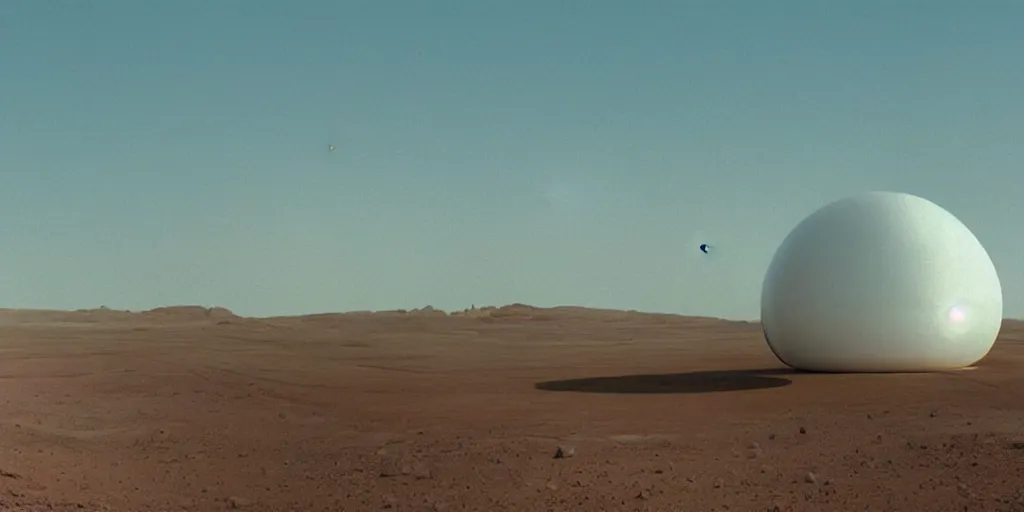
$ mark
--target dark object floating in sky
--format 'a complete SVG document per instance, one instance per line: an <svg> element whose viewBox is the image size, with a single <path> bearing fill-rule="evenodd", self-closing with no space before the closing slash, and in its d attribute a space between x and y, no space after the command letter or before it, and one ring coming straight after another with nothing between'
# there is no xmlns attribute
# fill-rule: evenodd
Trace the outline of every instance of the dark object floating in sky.
<svg viewBox="0 0 1024 512"><path fill-rule="evenodd" d="M711 247L709 245L705 243L700 245L699 248L703 253L708 254Z"/></svg>

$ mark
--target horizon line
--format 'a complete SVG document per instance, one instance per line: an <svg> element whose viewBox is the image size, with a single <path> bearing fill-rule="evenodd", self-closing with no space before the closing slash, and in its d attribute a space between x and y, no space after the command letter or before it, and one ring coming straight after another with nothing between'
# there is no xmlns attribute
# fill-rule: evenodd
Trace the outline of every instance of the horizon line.
<svg viewBox="0 0 1024 512"><path fill-rule="evenodd" d="M470 313L521 308L539 311L562 311L573 310L579 312L596 312L706 319L730 322L761 323L761 317L740 319L704 315L630 309L608 308L574 305L538 306L517 302L497 306L493 305L478 306L474 304L467 308L446 310L429 305L410 309L405 308L324 311L304 313L258 316L239 315L227 307L218 305L208 306L197 304L176 304L136 310L114 308L103 305L91 308L79 308L73 309L0 307L0 313L84 313L105 312L126 314L169 313L200 309L208 316L232 317L246 319L273 319L336 315L401 314L429 314L433 312L436 316L456 317L471 316ZM1003 316L1003 321L1024 321L1024 319Z"/></svg>

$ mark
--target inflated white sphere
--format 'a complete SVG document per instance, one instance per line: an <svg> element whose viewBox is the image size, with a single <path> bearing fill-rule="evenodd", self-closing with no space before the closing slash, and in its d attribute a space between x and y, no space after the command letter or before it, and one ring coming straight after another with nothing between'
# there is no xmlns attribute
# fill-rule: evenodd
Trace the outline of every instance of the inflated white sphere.
<svg viewBox="0 0 1024 512"><path fill-rule="evenodd" d="M777 250L764 278L761 301L762 324L769 347L784 364L798 369L828 372L909 372L965 368L982 359L992 348L1001 326L1003 310L1001 285L993 262L972 232L952 214L924 198L893 192L871 192L840 200L821 208L797 225Z"/></svg>

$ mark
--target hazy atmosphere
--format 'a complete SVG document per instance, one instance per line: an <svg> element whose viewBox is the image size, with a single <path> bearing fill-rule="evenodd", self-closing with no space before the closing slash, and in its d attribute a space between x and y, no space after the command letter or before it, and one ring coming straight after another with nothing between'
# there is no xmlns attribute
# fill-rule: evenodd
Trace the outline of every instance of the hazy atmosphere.
<svg viewBox="0 0 1024 512"><path fill-rule="evenodd" d="M948 209L974 231L991 255L1003 283L1006 317L1024 317L1022 134L1024 130L1024 2L783 2L441 1L428 2L179 0L172 2L7 0L0 18L0 307L141 309L170 304L223 305L244 316L350 310L525 303L547 306L565 304L756 319L763 274L778 243L799 220L826 202L866 189L889 189L921 195ZM718 248L711 259L696 251L702 241Z"/></svg>

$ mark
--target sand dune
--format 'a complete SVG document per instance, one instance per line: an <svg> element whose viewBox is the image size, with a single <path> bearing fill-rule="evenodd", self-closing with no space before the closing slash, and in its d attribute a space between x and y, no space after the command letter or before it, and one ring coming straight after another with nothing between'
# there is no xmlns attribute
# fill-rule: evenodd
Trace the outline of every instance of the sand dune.
<svg viewBox="0 0 1024 512"><path fill-rule="evenodd" d="M544 308L516 304L448 312L426 307L417 310L310 315L299 317L243 318L226 309L188 306L130 312L99 309L75 311L0 310L0 378L5 386L0 435L0 510L341 510L350 511L651 510L817 511L848 510L1024 510L1024 439L1019 428L1024 401L1024 323L1008 320L993 352L973 370L920 375L822 375L795 373L781 367L764 344L758 323L570 307Z"/></svg>

